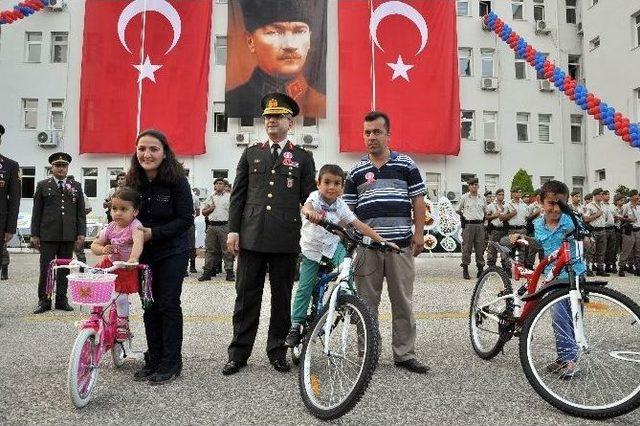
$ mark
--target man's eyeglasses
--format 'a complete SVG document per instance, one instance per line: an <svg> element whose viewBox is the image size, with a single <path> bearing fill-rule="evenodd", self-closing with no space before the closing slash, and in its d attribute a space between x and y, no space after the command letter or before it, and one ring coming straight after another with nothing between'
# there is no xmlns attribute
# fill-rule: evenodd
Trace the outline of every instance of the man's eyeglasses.
<svg viewBox="0 0 640 426"><path fill-rule="evenodd" d="M388 133L387 132L383 130L379 129L374 129L372 130L364 130L363 133L365 136L369 136L373 134L375 137L383 135Z"/></svg>

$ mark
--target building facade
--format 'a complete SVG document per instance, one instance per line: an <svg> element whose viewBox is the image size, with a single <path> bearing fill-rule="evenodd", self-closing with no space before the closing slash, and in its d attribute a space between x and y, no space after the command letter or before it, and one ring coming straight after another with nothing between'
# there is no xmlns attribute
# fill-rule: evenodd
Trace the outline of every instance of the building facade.
<svg viewBox="0 0 640 426"><path fill-rule="evenodd" d="M461 116L461 150L459 156L413 155L427 183L430 198L446 195L454 201L466 190L464 181L471 176L479 177L481 188L509 187L516 171L522 167L531 175L534 188L551 179L564 180L570 187L587 191L598 185L614 190L620 183L630 187L640 187L640 151L629 146L607 129L602 130L595 121L544 80L523 60L519 60L504 42L482 27L480 16L492 9L538 50L577 78L584 79L588 89L637 122L640 118L640 73L634 72L640 64L640 0L532 0L492 1L457 1ZM16 23L2 27L0 40L0 121L7 129L0 152L18 161L22 169L23 187L22 211L30 211L35 182L47 176L47 157L55 150L64 150L74 156L70 171L83 185L95 212L100 213L102 201L118 172L129 167L130 156L95 154L79 155L78 128L84 5L83 0L66 0L63 8L45 10ZM234 178L236 165L246 143L262 140L264 133L260 121L226 118L224 114L227 11L226 0L214 1L206 154L193 157L182 157L194 187L209 189L215 176ZM348 169L360 155L340 153L338 135L338 75L337 0L328 0L327 99L327 119L297 120L291 138L312 150L317 166L335 162ZM0 0L0 11L12 7L15 1Z"/></svg>

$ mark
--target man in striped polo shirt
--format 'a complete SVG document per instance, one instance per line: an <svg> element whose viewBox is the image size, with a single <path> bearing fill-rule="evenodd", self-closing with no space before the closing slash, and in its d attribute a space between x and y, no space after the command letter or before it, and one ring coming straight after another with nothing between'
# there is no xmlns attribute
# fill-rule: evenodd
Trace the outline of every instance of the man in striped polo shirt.
<svg viewBox="0 0 640 426"><path fill-rule="evenodd" d="M357 217L372 228L385 239L393 242L403 249L402 254L378 252L374 250L359 248L359 272L356 277L356 285L359 295L369 304L377 318L383 283L386 277L392 312L392 348L395 365L416 373L425 374L429 368L416 359L415 350L416 327L413 309L413 290L415 275L414 257L423 251L423 232L426 207L424 200L426 189L417 166L410 157L390 150L388 146L390 138L390 121L386 113L374 111L365 116L363 136L368 155L364 156L353 166L347 178L343 199L354 211Z"/></svg>

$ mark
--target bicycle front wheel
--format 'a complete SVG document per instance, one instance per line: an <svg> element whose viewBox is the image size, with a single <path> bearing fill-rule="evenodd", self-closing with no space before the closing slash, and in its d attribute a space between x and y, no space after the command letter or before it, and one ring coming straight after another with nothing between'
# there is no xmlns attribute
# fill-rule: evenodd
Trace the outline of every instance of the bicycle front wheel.
<svg viewBox="0 0 640 426"><path fill-rule="evenodd" d="M628 297L611 289L587 285L583 289L582 309L586 346L578 347L573 327L568 289L555 292L542 299L524 323L520 339L520 359L527 379L540 396L555 407L572 415L594 419L606 419L628 413L640 406L640 307Z"/></svg>
<svg viewBox="0 0 640 426"><path fill-rule="evenodd" d="M95 330L91 329L82 329L75 341L70 357L68 372L68 388L71 399L73 403L77 408L81 408L85 406L89 403L92 391L96 384L98 376L98 349L99 343Z"/></svg>
<svg viewBox="0 0 640 426"><path fill-rule="evenodd" d="M323 311L319 318L311 328L311 332L305 343L299 368L299 387L304 404L313 415L322 420L329 420L341 417L353 408L363 395L377 366L379 355L379 342L377 321L364 301L357 296L344 294L339 296L336 305L335 318L331 325L327 353L324 346L325 334L324 328L329 316L328 305Z"/></svg>
<svg viewBox="0 0 640 426"><path fill-rule="evenodd" d="M492 359L501 351L504 345L511 337L512 324L508 322L513 313L513 301L509 299L498 299L513 292L511 282L503 270L495 267L490 267L482 274L475 287L471 300L469 318L469 327L471 343L474 350L479 357L485 360Z"/></svg>

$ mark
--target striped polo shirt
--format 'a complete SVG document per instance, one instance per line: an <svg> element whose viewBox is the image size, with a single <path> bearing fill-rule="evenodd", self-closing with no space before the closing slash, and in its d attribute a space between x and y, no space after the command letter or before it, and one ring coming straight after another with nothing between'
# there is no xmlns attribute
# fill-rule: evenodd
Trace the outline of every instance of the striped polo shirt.
<svg viewBox="0 0 640 426"><path fill-rule="evenodd" d="M367 224L385 239L393 241L401 247L406 247L411 244L412 232L412 209L411 198L426 194L426 189L418 168L412 159L406 155L391 151L389 160L379 170L371 161L368 155L362 157L352 168L347 177L343 198L348 205L355 207L355 213L359 220Z"/></svg>

